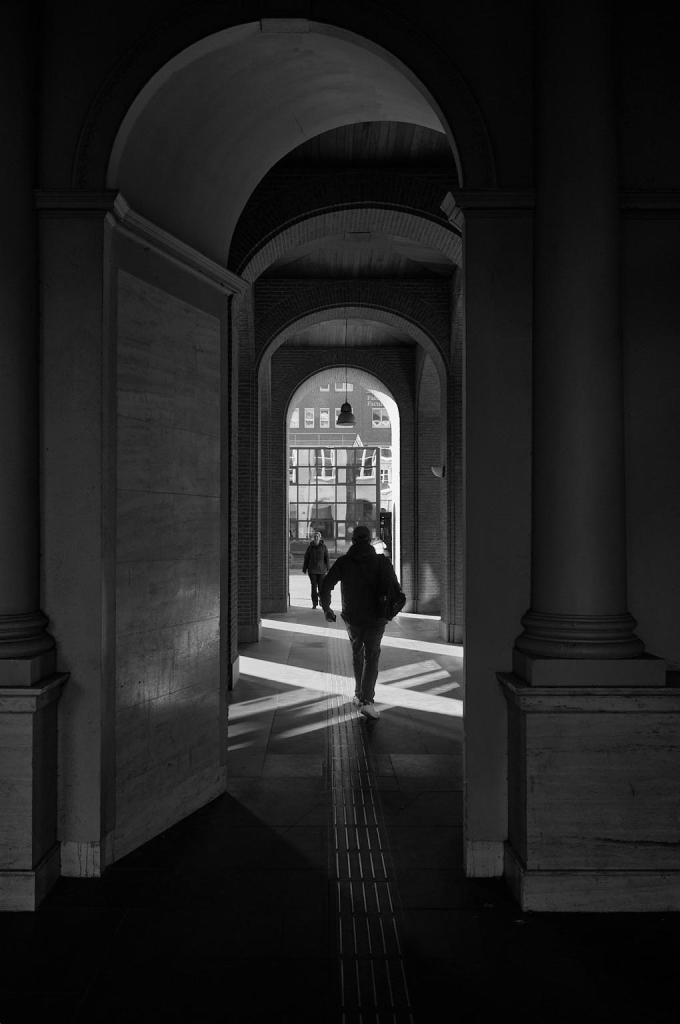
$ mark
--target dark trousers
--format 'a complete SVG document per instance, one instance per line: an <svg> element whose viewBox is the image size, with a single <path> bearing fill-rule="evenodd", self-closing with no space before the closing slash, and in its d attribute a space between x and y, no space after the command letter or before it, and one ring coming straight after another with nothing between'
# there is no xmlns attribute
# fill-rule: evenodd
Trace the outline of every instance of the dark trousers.
<svg viewBox="0 0 680 1024"><path fill-rule="evenodd" d="M311 586L311 595L312 605L316 608L319 602L320 598L319 592L325 573L318 573L308 572Z"/></svg>
<svg viewBox="0 0 680 1024"><path fill-rule="evenodd" d="M363 702L373 702L377 677L380 654L380 646L385 628L385 623L375 623L368 626L358 626L345 621L345 625L352 647L355 682L355 693Z"/></svg>

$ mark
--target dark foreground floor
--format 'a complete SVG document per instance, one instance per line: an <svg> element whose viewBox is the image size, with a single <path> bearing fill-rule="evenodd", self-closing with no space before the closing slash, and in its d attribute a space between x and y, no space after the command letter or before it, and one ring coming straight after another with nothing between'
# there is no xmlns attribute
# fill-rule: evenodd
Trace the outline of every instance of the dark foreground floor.
<svg viewBox="0 0 680 1024"><path fill-rule="evenodd" d="M366 723L350 704L348 642L311 609L269 619L262 643L243 650L242 677L230 700L230 792L120 861L99 880L61 880L36 914L0 914L0 1024L126 1022L299 1022L365 1024L498 1021L512 1016L530 1024L561 1022L660 1022L678 1019L680 915L522 915L501 881L467 881L462 872L460 650L438 643L431 621L403 616L389 628L381 659L380 722Z"/></svg>

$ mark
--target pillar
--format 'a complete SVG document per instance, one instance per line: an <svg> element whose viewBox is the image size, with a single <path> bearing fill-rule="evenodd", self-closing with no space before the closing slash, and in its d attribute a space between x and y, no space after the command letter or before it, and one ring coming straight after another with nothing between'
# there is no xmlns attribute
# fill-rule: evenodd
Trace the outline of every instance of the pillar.
<svg viewBox="0 0 680 1024"><path fill-rule="evenodd" d="M620 309L616 107L612 7L607 0L552 3L544 0L536 8L536 204L534 228L532 519L531 604L513 653L513 673L499 675L508 703L508 835L504 855L504 873L524 910L611 911L680 909L680 744L678 740L680 694L665 685L665 662L645 653L627 604L622 353Z"/></svg>
<svg viewBox="0 0 680 1024"><path fill-rule="evenodd" d="M59 847L56 836L56 701L65 678L55 672L54 640L46 630L47 619L40 608L40 521L39 517L37 225L34 198L37 107L34 47L38 35L34 5L12 4L3 8L0 36L0 92L11 99L0 105L0 129L4 158L0 163L0 186L6 198L0 247L0 522L0 778L6 783L0 787L0 910L34 910L59 874Z"/></svg>
<svg viewBox="0 0 680 1024"><path fill-rule="evenodd" d="M576 5L539 3L537 12L536 163L536 202L534 232L532 602L516 645L519 675L529 676L532 658L604 660L636 658L644 651L642 641L634 635L635 621L627 610L624 472L622 351L620 323L619 248L615 84L607 0L580 0Z"/></svg>

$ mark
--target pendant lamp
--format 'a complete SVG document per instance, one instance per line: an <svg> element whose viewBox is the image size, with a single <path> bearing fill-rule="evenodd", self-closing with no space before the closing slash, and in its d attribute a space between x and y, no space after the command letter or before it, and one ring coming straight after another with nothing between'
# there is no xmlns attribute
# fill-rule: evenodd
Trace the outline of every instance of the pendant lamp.
<svg viewBox="0 0 680 1024"><path fill-rule="evenodd" d="M355 424L356 420L352 410L351 404L346 400L342 405L336 423L337 426L351 426ZM344 347L345 361L345 392L347 395L347 358L346 354L347 340L347 318L345 322Z"/></svg>

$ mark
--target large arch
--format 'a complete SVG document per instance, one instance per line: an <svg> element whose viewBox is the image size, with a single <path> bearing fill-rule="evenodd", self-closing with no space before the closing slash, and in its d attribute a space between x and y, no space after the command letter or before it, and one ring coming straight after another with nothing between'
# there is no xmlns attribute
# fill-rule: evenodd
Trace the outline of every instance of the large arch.
<svg viewBox="0 0 680 1024"><path fill-rule="evenodd" d="M85 112L80 125L70 167L62 167L56 148L48 156L48 165L55 176L68 174L73 189L102 189L110 175L110 161L121 127L135 106L139 106L177 70L183 69L190 48L203 52L225 45L238 45L258 35L295 37L328 36L360 46L394 68L417 88L446 131L458 163L460 184L469 187L493 187L496 182L496 169L487 130L478 105L463 76L442 50L438 48L409 21L393 15L387 20L379 4L349 1L333 9L334 24L313 22L303 18L269 19L257 3L250 4L253 20L245 21L209 3L198 3L155 22L127 49L115 51L109 67L104 68L97 93Z"/></svg>
<svg viewBox="0 0 680 1024"><path fill-rule="evenodd" d="M403 329L430 355L443 382L448 372L448 300L424 301L418 292L441 289L441 281L384 286L379 297L360 281L353 293L332 287L296 309L282 305L270 322L253 320L235 348L237 302L246 321L254 311L251 296L237 297L243 283L205 270L227 266L233 226L259 177L300 140L299 113L307 135L367 116L378 119L409 120L449 130L410 71L378 46L347 31L306 25L304 31L257 23L224 34L176 50L164 70L154 47L134 68L122 66L109 80L76 157L75 184L110 188L100 199L74 205L77 221L53 220L48 255L74 251L80 257L60 264L74 296L89 288L87 301L74 304L87 326L81 333L89 352L101 350L101 365L91 367L93 389L117 365L119 394L108 380L104 421L106 450L107 538L121 536L129 547L108 555L114 580L129 549L136 555L129 603L108 603L106 629L115 649L117 615L147 626L129 657L107 665L100 695L73 688L64 708L64 735L75 739L69 751L69 789L62 814L63 834L74 837L68 869L77 874L82 846L97 843L99 869L216 794L224 783L226 712L222 702L220 597L229 593L241 553L235 533L223 528L237 502L252 516L258 508L257 471L268 456L256 440L263 393L272 386L271 362L291 332L330 314L368 316ZM150 646L160 611L147 602L146 592L170 594L170 605L187 590L176 574L217 556L222 567L220 580L194 578L193 595L211 620L210 644L201 648L212 659L193 673L206 692L196 705L195 731L181 731L174 692L116 709L122 683L152 690L160 652ZM210 497L181 491L193 488L198 465L185 450L178 482L173 452L176 410L188 415L186 436L201 433L200 417L183 407L185 383L190 376L198 393L207 393L196 367L210 380L210 463ZM195 780L192 757L176 756L177 774L158 799L153 822L146 821L143 794L149 772L161 772L164 750L143 731L151 709L160 714L166 707L173 741L200 747L205 762ZM414 368L411 348L355 353L358 365L395 375L386 385L400 404L405 435L414 433ZM53 311L45 330L47 361L66 377L72 352L56 352L63 335L81 337L71 308ZM143 539L133 501L118 500L111 457L116 441L131 493L143 476L145 501L162 512L163 522L148 516ZM93 794L84 792L93 756L99 761L102 783L110 793L124 772L134 771L101 821ZM79 747L83 717L97 718L100 696L113 722L95 754ZM108 215L113 193L122 190L143 230L135 232ZM172 367L173 389L165 389L163 374L169 367L148 360L148 352L164 360L161 342L180 357ZM151 60L159 76L144 86L138 77ZM184 373L183 345L191 339L191 374ZM286 98L291 116L269 130ZM251 76L253 93L241 90L236 110L234 91ZM92 252L106 252L104 281ZM116 108L122 115L116 144L111 116ZM272 439L265 416L261 416L258 437ZM101 346L90 344L94 322L102 332ZM167 475L146 484L149 465ZM159 534L166 528L176 547L168 548ZM205 560L199 546L209 536L211 544ZM194 335L187 326L192 317L202 326ZM299 351L290 358L309 362L309 352ZM146 559L146 537L157 547ZM135 423L116 424L116 398L120 417ZM163 51L171 35L156 38ZM150 456L162 448L164 463ZM134 102L129 77L137 79ZM90 202L104 214L93 217ZM278 73L282 89L271 88Z"/></svg>

